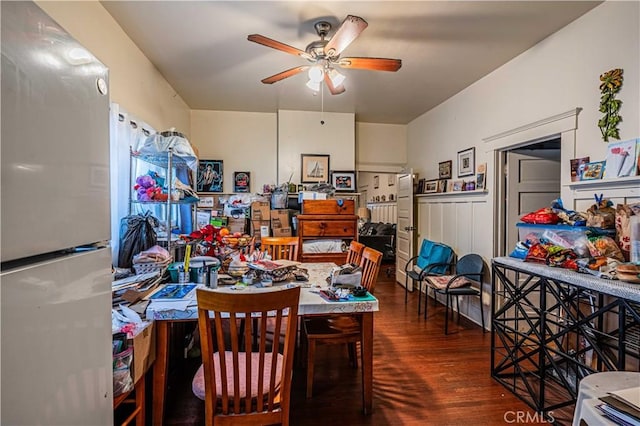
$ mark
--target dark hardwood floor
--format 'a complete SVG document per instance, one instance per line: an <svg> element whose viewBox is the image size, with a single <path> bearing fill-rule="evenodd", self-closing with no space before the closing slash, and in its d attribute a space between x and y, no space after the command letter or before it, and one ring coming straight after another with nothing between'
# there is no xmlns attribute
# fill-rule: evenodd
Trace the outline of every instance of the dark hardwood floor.
<svg viewBox="0 0 640 426"><path fill-rule="evenodd" d="M417 314L417 293L410 294L408 305L404 305L404 288L394 282L394 278L386 275L387 266L383 265L375 290L380 303L380 311L375 315L374 364L374 400L373 413L369 416L362 415L360 371L349 366L346 348L339 346L320 346L317 352L313 399L305 399L305 371L299 366L295 369L290 420L291 425L467 425L494 425L515 423L517 412L529 413L528 424L534 424L535 412L523 402L490 377L490 333L483 333L480 327L464 319L450 323L450 335L444 336L444 307L430 300L428 320ZM191 392L191 380L200 363L199 359L173 359L170 372L165 425L204 425L204 405ZM561 424L570 424L570 414L566 414Z"/></svg>

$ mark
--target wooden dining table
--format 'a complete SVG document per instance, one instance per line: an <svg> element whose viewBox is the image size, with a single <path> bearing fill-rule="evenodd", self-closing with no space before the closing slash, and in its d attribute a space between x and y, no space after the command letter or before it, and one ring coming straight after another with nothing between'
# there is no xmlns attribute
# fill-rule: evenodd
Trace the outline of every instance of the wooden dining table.
<svg viewBox="0 0 640 426"><path fill-rule="evenodd" d="M301 287L298 315L356 315L360 317L361 325L361 355L362 393L363 413L368 414L372 412L373 386L373 314L379 310L378 300L373 296L342 301L328 301L319 295L319 289L328 287L327 279L335 263L303 263L298 266L307 270L309 275L308 282L292 282L274 283L273 287L260 288L256 286L219 286L211 291L231 292L248 291L277 291L285 286L297 285ZM155 321L156 335L156 358L153 369L153 379L152 418L154 425L163 425L167 383L167 376L172 325L178 322L197 321L197 303L194 296L191 300L176 302L163 302L151 301L146 310L147 319Z"/></svg>

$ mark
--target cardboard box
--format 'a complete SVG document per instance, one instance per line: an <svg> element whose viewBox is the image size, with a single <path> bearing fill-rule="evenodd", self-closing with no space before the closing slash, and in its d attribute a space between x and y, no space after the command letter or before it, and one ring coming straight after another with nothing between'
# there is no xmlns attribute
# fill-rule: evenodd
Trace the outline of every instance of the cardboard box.
<svg viewBox="0 0 640 426"><path fill-rule="evenodd" d="M228 222L227 226L229 230L232 234L236 232L239 232L243 234L246 233L246 219L242 218L238 218L228 217Z"/></svg>
<svg viewBox="0 0 640 426"><path fill-rule="evenodd" d="M154 363L156 356L156 334L153 322L148 322L146 326L137 333L133 338L128 340L128 344L133 347L133 360L131 368L131 375L135 384Z"/></svg>
<svg viewBox="0 0 640 426"><path fill-rule="evenodd" d="M330 199L328 200L304 200L302 206L302 214L332 214L355 215L355 200L337 199Z"/></svg>
<svg viewBox="0 0 640 426"><path fill-rule="evenodd" d="M255 201L251 203L251 220L266 221L270 221L270 202L266 201Z"/></svg>
<svg viewBox="0 0 640 426"><path fill-rule="evenodd" d="M292 228L290 227L283 227L279 228L272 228L272 233L274 237L291 237L292 235Z"/></svg>
<svg viewBox="0 0 640 426"><path fill-rule="evenodd" d="M268 236L270 227L270 221L266 220L252 220L251 223L251 234L255 239L256 243L260 241L262 236ZM261 230L262 227L266 227L267 233L267 235L262 235Z"/></svg>
<svg viewBox="0 0 640 426"><path fill-rule="evenodd" d="M271 210L271 226L273 229L278 228L290 228L291 226L290 220L291 214L291 210L287 209L279 209L277 210Z"/></svg>

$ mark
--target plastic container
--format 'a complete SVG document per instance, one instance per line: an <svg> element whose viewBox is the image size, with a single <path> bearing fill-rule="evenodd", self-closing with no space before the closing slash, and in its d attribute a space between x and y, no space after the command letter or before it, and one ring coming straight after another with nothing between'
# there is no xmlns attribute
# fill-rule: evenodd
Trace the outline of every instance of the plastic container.
<svg viewBox="0 0 640 426"><path fill-rule="evenodd" d="M640 264L640 215L635 215L630 217L630 262L636 264Z"/></svg>
<svg viewBox="0 0 640 426"><path fill-rule="evenodd" d="M171 282L176 283L178 282L178 267L179 265L183 265L183 262L174 262L169 265L168 269L171 281Z"/></svg>
<svg viewBox="0 0 640 426"><path fill-rule="evenodd" d="M588 255L587 238L594 236L603 235L613 237L615 236L615 230L604 229L591 227L582 227L566 225L557 225L518 223L516 225L518 229L519 236L519 240L524 242L528 241L533 244L537 243L541 240L545 240L555 245L573 249L579 255Z"/></svg>

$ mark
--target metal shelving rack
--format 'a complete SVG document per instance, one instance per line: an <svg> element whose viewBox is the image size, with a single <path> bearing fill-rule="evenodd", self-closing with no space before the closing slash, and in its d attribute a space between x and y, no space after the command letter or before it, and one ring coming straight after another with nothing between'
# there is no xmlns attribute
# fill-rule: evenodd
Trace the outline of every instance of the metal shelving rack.
<svg viewBox="0 0 640 426"><path fill-rule="evenodd" d="M186 159L178 155L174 155L173 148L168 148L167 151L154 154L141 154L135 151L130 146L130 177L129 200L129 215L132 215L132 207L135 205L166 205L166 212L165 227L167 234L167 248L171 253L174 245L171 239L172 219L172 205L191 205L192 222L195 227L196 219L196 201L172 200L174 168L188 168ZM143 161L147 163L166 170L166 176L165 183L168 194L167 201L141 201L134 199L134 195L133 185L135 181L135 167L136 161ZM194 182L196 177L194 171L190 171Z"/></svg>

